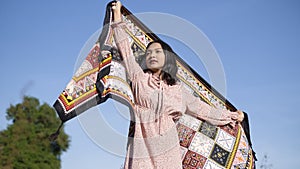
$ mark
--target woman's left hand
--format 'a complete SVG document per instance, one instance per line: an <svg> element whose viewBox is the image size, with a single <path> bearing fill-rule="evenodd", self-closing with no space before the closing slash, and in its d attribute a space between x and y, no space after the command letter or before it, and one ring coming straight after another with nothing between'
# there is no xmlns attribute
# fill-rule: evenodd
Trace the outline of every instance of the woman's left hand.
<svg viewBox="0 0 300 169"><path fill-rule="evenodd" d="M243 111L239 110L235 111L238 113L238 117L237 117L236 121L241 122L242 122L244 118L244 114Z"/></svg>
<svg viewBox="0 0 300 169"><path fill-rule="evenodd" d="M114 22L118 22L122 21L122 17L121 10L122 5L120 1L115 1L117 2L112 2L112 8L114 16L113 20Z"/></svg>

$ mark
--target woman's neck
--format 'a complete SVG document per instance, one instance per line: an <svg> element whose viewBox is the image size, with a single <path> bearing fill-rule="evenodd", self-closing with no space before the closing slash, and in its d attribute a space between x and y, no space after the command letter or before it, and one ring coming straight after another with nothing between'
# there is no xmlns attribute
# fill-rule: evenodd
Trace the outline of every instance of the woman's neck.
<svg viewBox="0 0 300 169"><path fill-rule="evenodd" d="M152 75L156 77L161 80L162 80L162 71L161 70L157 70L159 71L152 72Z"/></svg>

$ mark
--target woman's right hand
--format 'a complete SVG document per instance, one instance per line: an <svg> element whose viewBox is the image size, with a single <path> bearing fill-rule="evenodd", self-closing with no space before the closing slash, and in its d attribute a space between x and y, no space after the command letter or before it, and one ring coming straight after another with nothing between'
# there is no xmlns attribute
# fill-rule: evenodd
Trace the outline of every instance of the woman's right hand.
<svg viewBox="0 0 300 169"><path fill-rule="evenodd" d="M120 1L115 1L117 2L112 2L112 7L113 13L114 19L113 17L114 21L114 22L118 22L122 21L121 8L122 5Z"/></svg>

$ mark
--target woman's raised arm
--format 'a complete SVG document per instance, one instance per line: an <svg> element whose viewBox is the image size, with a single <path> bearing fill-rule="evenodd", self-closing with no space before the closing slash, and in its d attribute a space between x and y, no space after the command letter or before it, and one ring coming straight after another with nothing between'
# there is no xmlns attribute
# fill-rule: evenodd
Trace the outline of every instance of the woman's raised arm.
<svg viewBox="0 0 300 169"><path fill-rule="evenodd" d="M121 6L122 6L120 1L118 1L112 3L113 15L114 16L112 26L114 33L114 38L115 40L120 53L122 56L129 78L129 80L133 81L144 73L140 66L139 65L135 60L135 58L132 51L130 47L130 44L128 38L128 33L123 29L126 29L126 23L122 22Z"/></svg>
<svg viewBox="0 0 300 169"><path fill-rule="evenodd" d="M240 117L240 113L238 112L232 112L228 110L224 110L218 109L212 106L211 106L203 101L201 99L194 96L190 93L183 87L182 88L183 98L186 98L185 107L186 105L186 110L187 114L189 114L195 117L197 117L210 123L214 125L218 125L219 126L229 124L233 126L235 125L236 121L238 121L242 120Z"/></svg>

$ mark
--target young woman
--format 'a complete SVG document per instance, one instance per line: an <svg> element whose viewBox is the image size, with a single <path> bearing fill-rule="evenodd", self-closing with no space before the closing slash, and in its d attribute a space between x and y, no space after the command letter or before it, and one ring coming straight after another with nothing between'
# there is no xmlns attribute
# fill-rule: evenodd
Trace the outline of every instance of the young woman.
<svg viewBox="0 0 300 169"><path fill-rule="evenodd" d="M141 65L136 62L130 47L128 39L128 35L122 28L127 26L122 22L121 11L121 3L118 1L112 4L114 19L114 23L111 25L114 31L114 36L119 50L122 56L129 78L132 83L132 89L135 97L134 118L135 124L134 128L135 132L132 140L128 146L127 155L125 162L125 169L150 169L154 168L167 169L178 169L182 168L179 140L174 120L179 118L182 114L187 113L206 121L214 125L224 125L228 124L235 125L236 122L242 121L243 117L243 113L239 111L237 112L232 112L224 110L215 109L191 94L187 90L176 78L177 68L174 53L168 44L158 41L151 42L147 47L146 52Z"/></svg>

